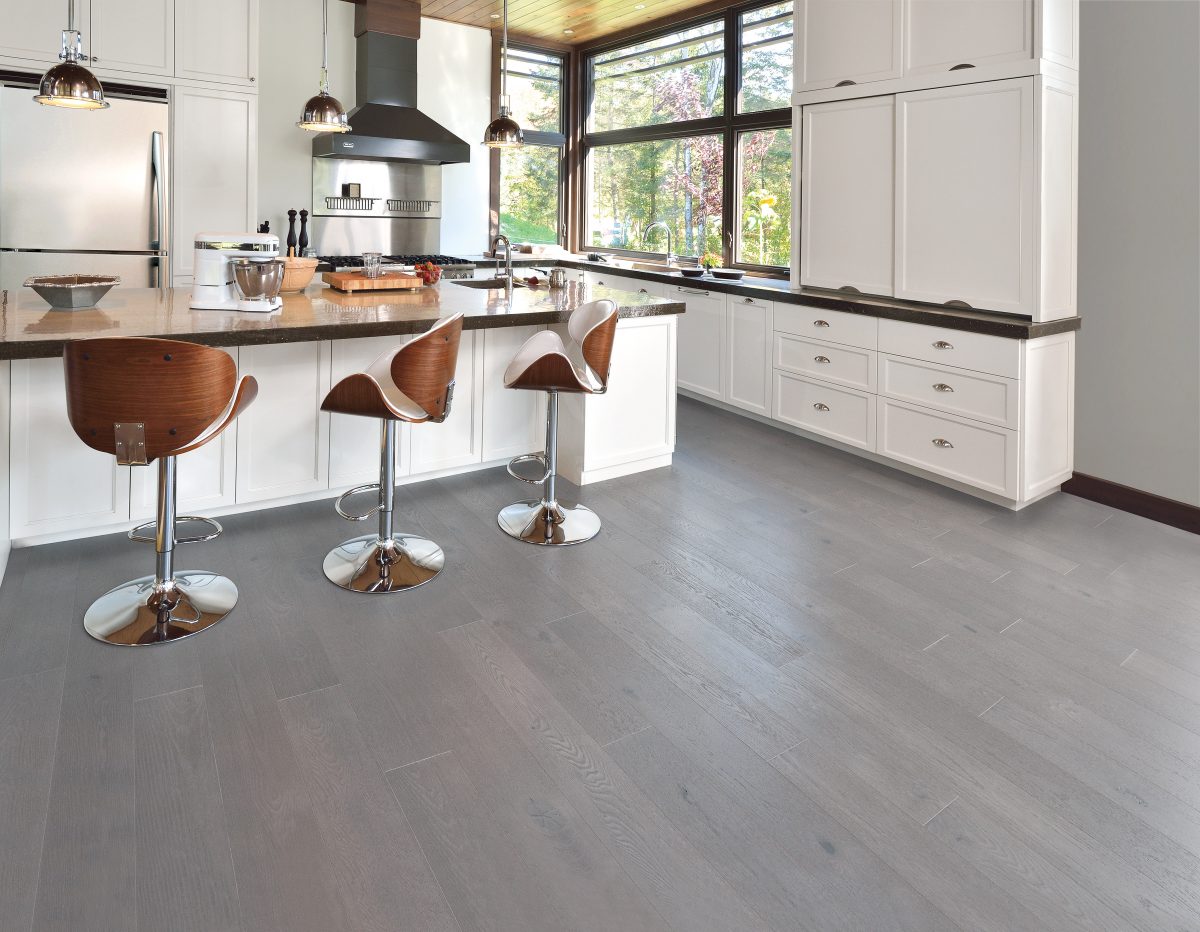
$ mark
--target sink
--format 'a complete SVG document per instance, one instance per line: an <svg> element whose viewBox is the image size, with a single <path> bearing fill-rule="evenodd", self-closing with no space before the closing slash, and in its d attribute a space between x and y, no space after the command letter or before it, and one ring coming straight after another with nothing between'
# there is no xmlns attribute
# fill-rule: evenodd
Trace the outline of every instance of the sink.
<svg viewBox="0 0 1200 932"><path fill-rule="evenodd" d="M491 279L455 279L449 280L451 284L470 288L491 290L507 289L509 282L503 278L493 278ZM522 288L527 287L525 284L519 281L512 281L513 287Z"/></svg>

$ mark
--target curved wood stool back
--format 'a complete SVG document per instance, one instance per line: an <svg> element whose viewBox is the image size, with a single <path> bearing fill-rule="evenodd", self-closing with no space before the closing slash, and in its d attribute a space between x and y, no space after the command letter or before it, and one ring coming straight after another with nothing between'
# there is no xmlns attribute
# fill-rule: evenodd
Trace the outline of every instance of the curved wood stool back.
<svg viewBox="0 0 1200 932"><path fill-rule="evenodd" d="M393 531L396 422L440 423L449 416L464 315L460 314L437 321L429 331L375 360L364 372L351 374L334 385L322 403L323 411L378 418L381 424L379 481L349 490L334 503L338 514L356 522L378 514L378 532L348 540L326 554L323 573L337 586L351 591L376 593L397 592L416 587L435 577L444 566L444 553L436 543L415 535ZM347 498L364 492L376 492L377 503L364 513L351 513L344 508Z"/></svg>
<svg viewBox="0 0 1200 932"><path fill-rule="evenodd" d="M599 395L607 391L619 309L614 301L603 299L581 305L572 312L567 324L569 342L565 343L554 331L539 331L523 344L507 368L503 378L506 388L547 391L547 426L545 452L516 457L508 464L510 476L543 487L541 500L518 502L503 508L498 515L499 526L510 536L528 543L551 546L571 545L589 540L600 531L600 518L584 505L567 506L556 500L558 398L559 392ZM541 477L531 479L516 473L515 467L530 462L540 463L543 470Z"/></svg>
<svg viewBox="0 0 1200 932"><path fill-rule="evenodd" d="M221 350L184 342L150 338L102 338L69 342L63 350L69 422L80 439L92 449L115 456L120 465L146 465L157 460L159 468L156 520L131 529L129 539L156 544L155 575L135 579L116 587L94 602L84 615L84 626L91 636L109 643L130 646L159 644L189 636L223 619L236 604L237 588L229 579L208 571L175 572L173 556L175 544L208 541L221 533L221 526L213 519L176 515L176 457L201 446L218 436L257 396L257 384L251 376L238 380L235 361ZM175 524L185 522L211 524L212 532L178 537Z"/></svg>

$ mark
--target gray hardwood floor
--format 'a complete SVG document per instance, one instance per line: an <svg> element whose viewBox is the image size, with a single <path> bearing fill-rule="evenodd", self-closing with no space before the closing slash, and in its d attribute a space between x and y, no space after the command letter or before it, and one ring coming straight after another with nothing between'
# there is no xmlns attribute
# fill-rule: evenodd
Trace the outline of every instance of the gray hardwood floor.
<svg viewBox="0 0 1200 932"><path fill-rule="evenodd" d="M236 614L201 636L156 650L124 651L89 640L79 623L84 607L105 588L150 570L152 555L117 536L16 551L0 594L0 930L419 930L1104 930L1200 930L1200 539L1066 495L1015 514L684 399L674 467L587 488L582 497L604 517L603 535L585 546L550 553L503 538L493 515L525 490L498 470L400 488L401 523L443 543L449 564L442 578L415 592L374 600L327 584L319 566L329 546L357 532L322 503L228 518L223 539L182 550L181 565L227 572L242 590Z"/></svg>

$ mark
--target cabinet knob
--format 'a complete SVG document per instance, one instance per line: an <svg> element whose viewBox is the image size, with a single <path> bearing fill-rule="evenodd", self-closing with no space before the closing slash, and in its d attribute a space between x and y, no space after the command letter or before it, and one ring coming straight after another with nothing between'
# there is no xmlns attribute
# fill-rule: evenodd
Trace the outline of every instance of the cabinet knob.
<svg viewBox="0 0 1200 932"><path fill-rule="evenodd" d="M827 321L820 319L813 321L813 326L820 328L827 328L831 325Z"/></svg>
<svg viewBox="0 0 1200 932"><path fill-rule="evenodd" d="M949 441L942 438L935 438L932 440L932 444L940 448L953 449L953 444Z"/></svg>
<svg viewBox="0 0 1200 932"><path fill-rule="evenodd" d="M99 62L100 60L98 57L94 56L91 59L92 62L95 63Z"/></svg>
<svg viewBox="0 0 1200 932"><path fill-rule="evenodd" d="M823 355L819 355L814 357L814 361L820 364L828 364L832 361L829 358Z"/></svg>
<svg viewBox="0 0 1200 932"><path fill-rule="evenodd" d="M835 87L839 87L854 86L857 82L851 79L843 79L836 84Z"/></svg>
<svg viewBox="0 0 1200 932"><path fill-rule="evenodd" d="M954 349L954 346L948 342L943 340L940 340L933 343L932 347L939 350L950 350Z"/></svg>
<svg viewBox="0 0 1200 932"><path fill-rule="evenodd" d="M257 80L256 79L254 76L250 76L249 79L250 82L253 83Z"/></svg>
<svg viewBox="0 0 1200 932"><path fill-rule="evenodd" d="M744 297L743 299L743 303L748 304L752 304L754 303L754 299L749 297Z"/></svg>
<svg viewBox="0 0 1200 932"><path fill-rule="evenodd" d="M839 287L838 290L841 291L854 294L861 294L861 290L852 285L847 284Z"/></svg>
<svg viewBox="0 0 1200 932"><path fill-rule="evenodd" d="M976 66L970 63L961 63L953 66L948 70L955 71L975 68Z"/></svg>
<svg viewBox="0 0 1200 932"><path fill-rule="evenodd" d="M952 299L944 302L944 306L968 309L972 309L972 305L967 302L960 299Z"/></svg>
<svg viewBox="0 0 1200 932"><path fill-rule="evenodd" d="M813 405L814 409L820 412L827 412L831 410L829 406L823 403L818 402Z"/></svg>
<svg viewBox="0 0 1200 932"><path fill-rule="evenodd" d="M932 386L935 391L946 393L953 393L954 389L949 385L945 383L937 383Z"/></svg>
<svg viewBox="0 0 1200 932"><path fill-rule="evenodd" d="M643 294L649 294L649 293L647 289L643 287L639 289L639 292Z"/></svg>

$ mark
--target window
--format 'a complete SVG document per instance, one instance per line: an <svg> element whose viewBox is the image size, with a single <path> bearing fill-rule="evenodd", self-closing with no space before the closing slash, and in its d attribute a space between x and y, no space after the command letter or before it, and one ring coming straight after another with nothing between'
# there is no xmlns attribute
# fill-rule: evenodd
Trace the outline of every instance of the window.
<svg viewBox="0 0 1200 932"><path fill-rule="evenodd" d="M675 254L696 259L712 253L720 263L764 267L786 267L790 259L792 2L740 7L614 48L596 50L585 61L587 125L582 141L585 164L582 242L595 249L657 254L667 253L667 240L659 228L648 239L644 233L659 220L671 229Z"/></svg>
<svg viewBox="0 0 1200 932"><path fill-rule="evenodd" d="M563 93L564 62L561 55L531 49L510 47L507 66L508 87L514 117L523 129L526 145L518 149L499 150L499 190L494 194L499 231L515 243L554 244L559 243L562 226L562 166L565 143Z"/></svg>

